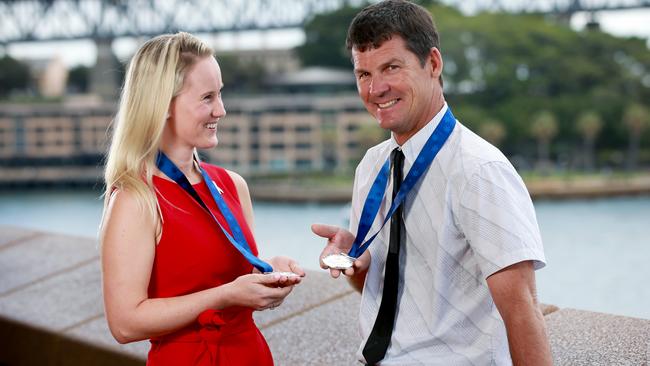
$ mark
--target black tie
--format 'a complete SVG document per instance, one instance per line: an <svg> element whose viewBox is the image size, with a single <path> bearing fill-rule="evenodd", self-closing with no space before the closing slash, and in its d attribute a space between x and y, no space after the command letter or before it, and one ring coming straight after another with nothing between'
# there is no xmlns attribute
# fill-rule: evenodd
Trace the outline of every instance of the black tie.
<svg viewBox="0 0 650 366"><path fill-rule="evenodd" d="M401 233L403 229L402 212L403 205L400 205L391 218L389 248L386 261L383 292L381 302L376 320L362 353L368 365L374 365L383 359L390 343L392 333L394 326L397 305L399 274L399 254ZM391 159L393 167L393 189L392 198L394 200L402 182L403 176L403 169L404 155L400 149L396 148L391 154Z"/></svg>

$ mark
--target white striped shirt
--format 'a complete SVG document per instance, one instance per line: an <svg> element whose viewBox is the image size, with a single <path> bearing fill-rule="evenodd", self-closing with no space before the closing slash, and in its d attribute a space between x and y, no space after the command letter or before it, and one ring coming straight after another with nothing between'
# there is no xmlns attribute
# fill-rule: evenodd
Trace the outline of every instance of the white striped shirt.
<svg viewBox="0 0 650 366"><path fill-rule="evenodd" d="M525 260L533 260L536 270L545 265L544 253L533 205L523 182L505 156L497 149L457 122L453 132L428 169L406 198L403 214L405 229L400 252L400 276L396 322L390 346L381 365L511 365L505 326L488 289L486 278L500 269ZM390 228L388 223L368 249L372 259L363 290L360 311L360 334L363 341L356 355L363 362L362 350L374 324L382 297L383 278ZM350 221L351 232L356 232L361 210L375 177L397 143L392 138L368 150L356 170ZM401 147L405 156L404 177L447 109L446 103L437 116ZM390 206L392 186L390 182L378 214L369 233L368 237L377 231Z"/></svg>

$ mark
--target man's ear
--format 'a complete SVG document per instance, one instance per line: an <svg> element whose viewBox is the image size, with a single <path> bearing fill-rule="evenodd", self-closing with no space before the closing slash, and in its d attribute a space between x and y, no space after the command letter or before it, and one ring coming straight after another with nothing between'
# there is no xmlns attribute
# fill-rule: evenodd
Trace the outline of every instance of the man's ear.
<svg viewBox="0 0 650 366"><path fill-rule="evenodd" d="M443 62L442 57L440 51L436 47L432 47L429 52L428 59L431 63L431 68L432 76L437 79L442 73L443 66Z"/></svg>

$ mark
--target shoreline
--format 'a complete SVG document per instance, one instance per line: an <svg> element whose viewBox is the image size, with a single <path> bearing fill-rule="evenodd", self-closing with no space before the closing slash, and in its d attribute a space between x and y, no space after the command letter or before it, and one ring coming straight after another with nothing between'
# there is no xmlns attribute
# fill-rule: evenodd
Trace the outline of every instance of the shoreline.
<svg viewBox="0 0 650 366"><path fill-rule="evenodd" d="M589 199L610 197L650 195L650 171L642 171L627 175L612 174L583 176L574 174L543 176L524 176L524 181L533 200ZM253 200L265 202L338 204L351 202L353 175L326 175L322 173L318 175L292 176L270 178L246 177ZM62 170L58 168L38 169L3 167L0 170L0 191L8 192L22 190L61 189L86 189L101 190L103 186L101 179L101 167L79 167Z"/></svg>
<svg viewBox="0 0 650 366"><path fill-rule="evenodd" d="M541 200L589 199L598 198L634 196L641 196L650 195L650 174L622 178L607 176L563 178L533 178L524 180L530 194L533 200ZM311 185L289 182L250 181L249 188L253 199L258 201L271 202L302 203L321 203L328 204L347 203L351 201L352 183L329 186L323 184Z"/></svg>

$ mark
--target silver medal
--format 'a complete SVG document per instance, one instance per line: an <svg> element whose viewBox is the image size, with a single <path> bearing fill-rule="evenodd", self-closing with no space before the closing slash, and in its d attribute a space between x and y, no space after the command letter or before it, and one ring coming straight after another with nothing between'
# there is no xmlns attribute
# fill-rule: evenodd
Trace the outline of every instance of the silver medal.
<svg viewBox="0 0 650 366"><path fill-rule="evenodd" d="M301 276L297 274L292 272L266 272L265 275L277 275L289 277L299 277Z"/></svg>
<svg viewBox="0 0 650 366"><path fill-rule="evenodd" d="M323 263L331 269L338 269L342 270L347 269L352 267L354 262L357 259L344 253L340 253L338 254L331 254L326 256L322 258Z"/></svg>

